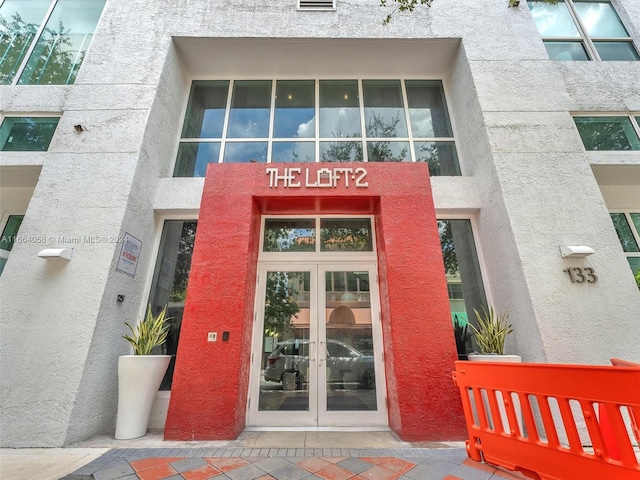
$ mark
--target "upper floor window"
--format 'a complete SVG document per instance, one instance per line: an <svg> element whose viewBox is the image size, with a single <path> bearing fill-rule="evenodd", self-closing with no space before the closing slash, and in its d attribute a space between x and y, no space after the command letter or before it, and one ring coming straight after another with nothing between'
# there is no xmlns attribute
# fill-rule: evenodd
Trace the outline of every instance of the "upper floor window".
<svg viewBox="0 0 640 480"><path fill-rule="evenodd" d="M575 116L574 121L586 150L603 151L617 151L640 150L640 116Z"/></svg>
<svg viewBox="0 0 640 480"><path fill-rule="evenodd" d="M0 126L0 151L47 151L58 123L59 117L5 117Z"/></svg>
<svg viewBox="0 0 640 480"><path fill-rule="evenodd" d="M563 61L581 60L628 61L640 60L637 48L611 3L607 1L580 0L559 0L556 4L544 3L540 0L529 0L528 5L548 52L550 59Z"/></svg>
<svg viewBox="0 0 640 480"><path fill-rule="evenodd" d="M9 257L9 254L12 249L16 239L18 231L24 217L23 215L9 215L3 228L0 240L0 274L1 274Z"/></svg>
<svg viewBox="0 0 640 480"><path fill-rule="evenodd" d="M427 162L431 175L460 175L453 133L441 81L430 80L214 80L193 82L173 176L204 176L208 163L269 162L364 162L368 161Z"/></svg>
<svg viewBox="0 0 640 480"><path fill-rule="evenodd" d="M0 6L0 84L43 85L66 85L74 82L91 40L106 0L5 0Z"/></svg>
<svg viewBox="0 0 640 480"><path fill-rule="evenodd" d="M640 212L633 212L628 211L624 212L610 213L616 231L624 251L633 273L636 277L640 276Z"/></svg>

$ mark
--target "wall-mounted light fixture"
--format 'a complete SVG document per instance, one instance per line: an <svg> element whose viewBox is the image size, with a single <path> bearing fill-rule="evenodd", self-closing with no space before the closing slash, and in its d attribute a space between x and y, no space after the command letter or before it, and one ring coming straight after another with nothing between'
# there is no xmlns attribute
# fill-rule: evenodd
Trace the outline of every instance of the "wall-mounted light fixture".
<svg viewBox="0 0 640 480"><path fill-rule="evenodd" d="M585 257L595 253L592 247L585 246L581 246L575 245L573 246L561 246L560 249L562 257Z"/></svg>
<svg viewBox="0 0 640 480"><path fill-rule="evenodd" d="M64 260L71 260L72 256L73 250L72 248L48 248L39 252L37 256L44 259L49 260L53 259Z"/></svg>
<svg viewBox="0 0 640 480"><path fill-rule="evenodd" d="M80 132L86 131L86 127L81 124L77 124L73 126L75 127L74 128L77 133L82 133Z"/></svg>

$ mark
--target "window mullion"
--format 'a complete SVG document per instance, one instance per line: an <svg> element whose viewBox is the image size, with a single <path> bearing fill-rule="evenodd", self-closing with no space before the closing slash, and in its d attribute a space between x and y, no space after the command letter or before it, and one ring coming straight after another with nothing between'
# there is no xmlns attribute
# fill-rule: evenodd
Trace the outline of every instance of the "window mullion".
<svg viewBox="0 0 640 480"><path fill-rule="evenodd" d="M227 138L229 120L232 102L233 91L234 91L235 80L231 79L229 82L226 105L225 114L223 122L223 127L221 135L221 142L219 156L217 163L222 163L222 159L224 158L224 154L226 147L226 136Z"/></svg>
<svg viewBox="0 0 640 480"><path fill-rule="evenodd" d="M635 131L635 132L639 139L640 137L640 125L636 120L635 116L633 115L629 115L630 120L633 128Z"/></svg>
<svg viewBox="0 0 640 480"><path fill-rule="evenodd" d="M319 128L320 126L320 109L319 105L320 101L319 86L319 79L315 79L314 84L315 111L315 155L316 163L320 162L320 140L319 142L320 134Z"/></svg>
<svg viewBox="0 0 640 480"><path fill-rule="evenodd" d="M416 162L413 140L413 135L411 121L409 113L409 108L407 95L406 90L406 80L401 78L401 90L404 106L405 122L406 120L408 137L411 162Z"/></svg>
<svg viewBox="0 0 640 480"><path fill-rule="evenodd" d="M17 70L13 79L11 85L16 85L25 69L28 62L32 54L35 49L37 44L54 9L58 2L58 0L53 0L39 27L34 37L20 66Z"/></svg>
<svg viewBox="0 0 640 480"><path fill-rule="evenodd" d="M277 86L277 79L272 79L272 87L270 107L269 123L267 143L267 157L266 162L271 164L272 160L272 154L274 134L273 133L275 126L274 117L275 119L275 109Z"/></svg>
<svg viewBox="0 0 640 480"><path fill-rule="evenodd" d="M359 104L360 112L361 134L362 151L363 157L363 162L368 162L367 136L366 132L365 117L365 112L364 99L362 79L358 79L358 88Z"/></svg>
<svg viewBox="0 0 640 480"><path fill-rule="evenodd" d="M591 39L588 35L585 27L581 21L574 7L573 0L565 0L568 10L574 21L582 38L585 47L588 53L592 60L602 61Z"/></svg>
<svg viewBox="0 0 640 480"><path fill-rule="evenodd" d="M636 228L636 226L631 217L631 211L625 211L624 213L625 217L633 235L637 245L640 247L640 233ZM630 253L634 253L632 252L626 252L627 254ZM638 252L638 255L640 255L640 252Z"/></svg>

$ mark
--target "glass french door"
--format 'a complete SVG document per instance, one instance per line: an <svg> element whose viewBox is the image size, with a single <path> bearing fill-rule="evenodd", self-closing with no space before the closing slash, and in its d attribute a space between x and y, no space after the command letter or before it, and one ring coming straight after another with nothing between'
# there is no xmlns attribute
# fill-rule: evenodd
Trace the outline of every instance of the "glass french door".
<svg viewBox="0 0 640 480"><path fill-rule="evenodd" d="M299 426L379 426L388 424L385 397L385 387L378 291L375 264L288 264L262 264L259 269L248 414L248 426L292 427Z"/></svg>

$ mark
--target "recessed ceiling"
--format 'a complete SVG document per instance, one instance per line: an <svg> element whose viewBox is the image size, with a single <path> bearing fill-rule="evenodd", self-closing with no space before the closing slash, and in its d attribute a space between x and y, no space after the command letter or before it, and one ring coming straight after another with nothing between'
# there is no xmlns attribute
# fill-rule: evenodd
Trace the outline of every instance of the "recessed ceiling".
<svg viewBox="0 0 640 480"><path fill-rule="evenodd" d="M306 78L383 78L432 77L441 78L446 75L460 43L460 39L453 38L437 39L317 39L201 38L174 37L175 44L185 67L192 78L269 78L273 77Z"/></svg>
<svg viewBox="0 0 640 480"><path fill-rule="evenodd" d="M42 166L2 166L0 169L0 188L34 188L36 187Z"/></svg>
<svg viewBox="0 0 640 480"><path fill-rule="evenodd" d="M592 170L599 185L640 185L640 165L592 165Z"/></svg>

